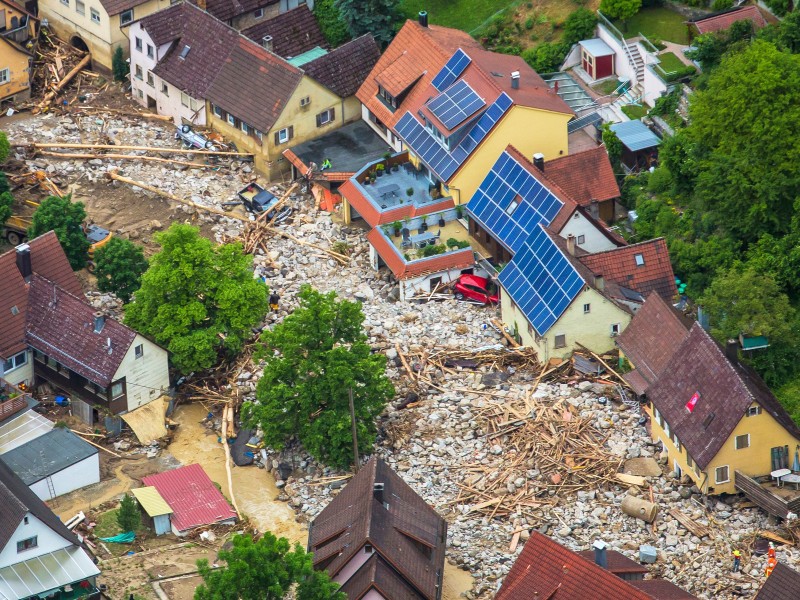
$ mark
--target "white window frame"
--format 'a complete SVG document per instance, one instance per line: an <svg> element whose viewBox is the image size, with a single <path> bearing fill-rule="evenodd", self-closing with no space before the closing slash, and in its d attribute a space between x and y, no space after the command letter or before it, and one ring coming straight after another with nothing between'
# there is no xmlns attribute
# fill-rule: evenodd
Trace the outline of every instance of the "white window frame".
<svg viewBox="0 0 800 600"><path fill-rule="evenodd" d="M151 44L147 44L147 57L150 58L155 58L155 48Z"/></svg>
<svg viewBox="0 0 800 600"><path fill-rule="evenodd" d="M12 356L4 362L3 374L6 374L18 369L28 364L28 355L27 351L22 351ZM8 367L9 363L11 364L10 368Z"/></svg>
<svg viewBox="0 0 800 600"><path fill-rule="evenodd" d="M645 260L643 254L636 254L634 255L635 263L638 266L644 266L645 264Z"/></svg>
<svg viewBox="0 0 800 600"><path fill-rule="evenodd" d="M190 105L190 97L185 92L181 91L181 105L188 108Z"/></svg>
<svg viewBox="0 0 800 600"><path fill-rule="evenodd" d="M60 0L62 4L66 6L70 6L70 0Z"/></svg>
<svg viewBox="0 0 800 600"><path fill-rule="evenodd" d="M583 313L586 314L590 314L591 308L591 307L590 303L585 303L583 306Z"/></svg>
<svg viewBox="0 0 800 600"><path fill-rule="evenodd" d="M611 324L611 335L614 336L619 335L620 331L620 324L618 323L614 323L616 324Z"/></svg>
<svg viewBox="0 0 800 600"><path fill-rule="evenodd" d="M566 338L566 334L564 333L560 333L562 334L555 334L553 340L554 348L558 349L567 347ZM563 338L563 344L558 345L558 338Z"/></svg>
<svg viewBox="0 0 800 600"><path fill-rule="evenodd" d="M10 80L10 69L8 68L3 68L5 69L0 69L0 84L5 84L9 82Z"/></svg>
<svg viewBox="0 0 800 600"><path fill-rule="evenodd" d="M161 93L167 97L169 97L169 87L167 83L162 81L162 86Z"/></svg>
<svg viewBox="0 0 800 600"><path fill-rule="evenodd" d="M289 137L289 132L288 128L285 128L278 131L278 138L279 144L283 144L288 142L290 138Z"/></svg>
<svg viewBox="0 0 800 600"><path fill-rule="evenodd" d="M750 434L748 433L746 434L741 434L734 437L734 446L736 450L748 449L751 445L751 441ZM739 446L739 438L746 437L746 446Z"/></svg>
<svg viewBox="0 0 800 600"><path fill-rule="evenodd" d="M716 467L714 472L715 476L715 484L722 484L730 482L730 469L729 465L725 465L718 467ZM720 469L726 469L726 475L727 479L723 480L719 480L719 473Z"/></svg>
<svg viewBox="0 0 800 600"><path fill-rule="evenodd" d="M319 113L320 120L319 127L325 126L333 122L334 118L331 115L331 109L326 110ZM327 119L323 121L323 115Z"/></svg>
<svg viewBox="0 0 800 600"><path fill-rule="evenodd" d="M120 15L120 25L123 26L128 24L134 21L134 12L133 8L123 11ZM125 16L129 14L129 18L126 20Z"/></svg>
<svg viewBox="0 0 800 600"><path fill-rule="evenodd" d="M137 92L139 98L142 99L143 99L144 95L142 90L140 89L138 89Z"/></svg>
<svg viewBox="0 0 800 600"><path fill-rule="evenodd" d="M586 240L586 236L582 234L577 236L577 244L580 245L585 244Z"/></svg>
<svg viewBox="0 0 800 600"><path fill-rule="evenodd" d="M235 122L235 118L233 115L229 114L227 116L227 122L230 126L234 127L236 126Z"/></svg>
<svg viewBox="0 0 800 600"><path fill-rule="evenodd" d="M221 119L223 118L223 112L224 112L220 107L216 105L212 105L213 113L215 116Z"/></svg>
<svg viewBox="0 0 800 600"><path fill-rule="evenodd" d="M259 8L254 11L253 16L254 14L254 18L259 19L263 17L264 15L264 10L263 8Z"/></svg>
<svg viewBox="0 0 800 600"><path fill-rule="evenodd" d="M77 14L81 15L85 15L85 3L81 0L76 0L76 5L75 9Z"/></svg>
<svg viewBox="0 0 800 600"><path fill-rule="evenodd" d="M143 357L144 353L144 348L143 344L138 344L140 345L135 346L135 359L138 359Z"/></svg>
<svg viewBox="0 0 800 600"><path fill-rule="evenodd" d="M97 24L101 24L100 12L93 8L90 9L91 21Z"/></svg>
<svg viewBox="0 0 800 600"><path fill-rule="evenodd" d="M155 79L154 81L154 76L152 72L148 71L147 76L147 83L150 87L154 87Z"/></svg>
<svg viewBox="0 0 800 600"><path fill-rule="evenodd" d="M257 130L255 130L255 134L256 138L260 141L263 141L263 134L261 131Z"/></svg>
<svg viewBox="0 0 800 600"><path fill-rule="evenodd" d="M139 52L141 53L143 49L143 43L142 38L138 37L135 37L135 49Z"/></svg>
<svg viewBox="0 0 800 600"><path fill-rule="evenodd" d="M249 135L251 129L249 125L243 121L241 121L240 124L240 128L242 132L248 135Z"/></svg>
<svg viewBox="0 0 800 600"><path fill-rule="evenodd" d="M762 411L762 407L758 405L754 406L752 406L748 408L747 416L749 417L756 416L760 415Z"/></svg>
<svg viewBox="0 0 800 600"><path fill-rule="evenodd" d="M120 381L112 384L111 389L111 394L112 400L121 397L125 392L125 388L124 383ZM115 393L115 388L119 388L119 393Z"/></svg>
<svg viewBox="0 0 800 600"><path fill-rule="evenodd" d="M134 70L134 77L140 80L143 80L143 70L141 66L141 65L136 64Z"/></svg>
<svg viewBox="0 0 800 600"><path fill-rule="evenodd" d="M189 97L190 106L189 104L189 106L191 111L198 111L200 107L200 105L196 99Z"/></svg>

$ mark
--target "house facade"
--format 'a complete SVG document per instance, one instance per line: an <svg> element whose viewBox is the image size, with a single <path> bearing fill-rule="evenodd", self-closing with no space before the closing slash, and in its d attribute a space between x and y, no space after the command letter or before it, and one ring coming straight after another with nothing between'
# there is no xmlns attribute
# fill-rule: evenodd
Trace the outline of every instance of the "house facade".
<svg viewBox="0 0 800 600"><path fill-rule="evenodd" d="M82 540L69 530L59 519L25 484L4 462L0 459L0 503L3 507L0 518L0 596L14 599L41 597L55 593L59 593L75 599L99 600L100 594L96 586L96 577L101 573L82 546Z"/></svg>
<svg viewBox="0 0 800 600"><path fill-rule="evenodd" d="M165 350L118 322L95 311L83 298L80 284L71 269L54 233L50 232L0 256L1 307L13 316L0 324L0 357L3 361L0 376L15 385L22 383L29 387L45 380L69 397L74 414L91 425L105 414L118 414L130 411L159 397L169 389L168 356Z"/></svg>
<svg viewBox="0 0 800 600"><path fill-rule="evenodd" d="M233 2L226 0L191 0L196 4L218 19L237 30L241 30L300 7L313 10L314 6L313 0L240 0Z"/></svg>
<svg viewBox="0 0 800 600"><path fill-rule="evenodd" d="M8 102L15 103L28 99L30 95L30 81L33 58L32 47L37 38L38 32L39 20L21 6L10 0L0 0L0 103Z"/></svg>
<svg viewBox="0 0 800 600"><path fill-rule="evenodd" d="M129 27L135 20L162 9L170 6L170 0L39 0L39 16L48 20L49 25L58 36L79 48L91 52L93 68L108 74L112 72L112 57L117 48L122 47L125 59L129 54Z"/></svg>

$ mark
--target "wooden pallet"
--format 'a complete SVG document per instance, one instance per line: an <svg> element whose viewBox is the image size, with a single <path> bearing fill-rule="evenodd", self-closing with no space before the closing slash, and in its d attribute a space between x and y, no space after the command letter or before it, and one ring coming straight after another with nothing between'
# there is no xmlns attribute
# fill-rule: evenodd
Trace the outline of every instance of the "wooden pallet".
<svg viewBox="0 0 800 600"><path fill-rule="evenodd" d="M710 529L706 526L696 522L676 508L672 508L667 512L691 533L699 538L702 538L706 536L710 536Z"/></svg>

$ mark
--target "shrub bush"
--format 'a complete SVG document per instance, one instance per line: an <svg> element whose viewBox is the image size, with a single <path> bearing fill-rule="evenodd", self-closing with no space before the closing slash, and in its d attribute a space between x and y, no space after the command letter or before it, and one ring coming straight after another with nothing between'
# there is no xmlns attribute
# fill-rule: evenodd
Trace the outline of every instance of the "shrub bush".
<svg viewBox="0 0 800 600"><path fill-rule="evenodd" d="M421 257L428 257L437 255L442 254L446 252L446 248L444 244L440 244L438 245L430 245L423 247L420 251Z"/></svg>
<svg viewBox="0 0 800 600"><path fill-rule="evenodd" d="M733 6L733 0L713 0L711 7L713 11L721 11L729 9Z"/></svg>

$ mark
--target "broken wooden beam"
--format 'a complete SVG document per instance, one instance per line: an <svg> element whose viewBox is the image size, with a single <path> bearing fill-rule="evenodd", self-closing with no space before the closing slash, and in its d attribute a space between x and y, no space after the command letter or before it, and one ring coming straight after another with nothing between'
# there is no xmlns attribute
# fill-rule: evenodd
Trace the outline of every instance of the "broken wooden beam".
<svg viewBox="0 0 800 600"><path fill-rule="evenodd" d="M34 143L30 145L35 149L47 149L51 148L74 149L105 149L118 150L141 151L164 153L175 153L184 154L188 153L227 156L241 156L252 157L253 153L248 153L225 151L216 151L205 149L180 149L164 147L133 146L104 144L59 143Z"/></svg>
<svg viewBox="0 0 800 600"><path fill-rule="evenodd" d="M193 168L212 168L219 167L219 165L213 165L180 160L181 159L169 159L165 158L140 155L131 155L111 153L105 154L71 153L63 153L47 151L42 151L37 153L43 156L69 160L72 159L78 159L89 160L93 159L120 160L135 160L165 163L187 166Z"/></svg>
<svg viewBox="0 0 800 600"><path fill-rule="evenodd" d="M68 73L61 80L51 91L46 94L41 102L37 106L39 109L43 108L52 101L71 80L84 68L91 62L91 55L87 53L79 63Z"/></svg>

